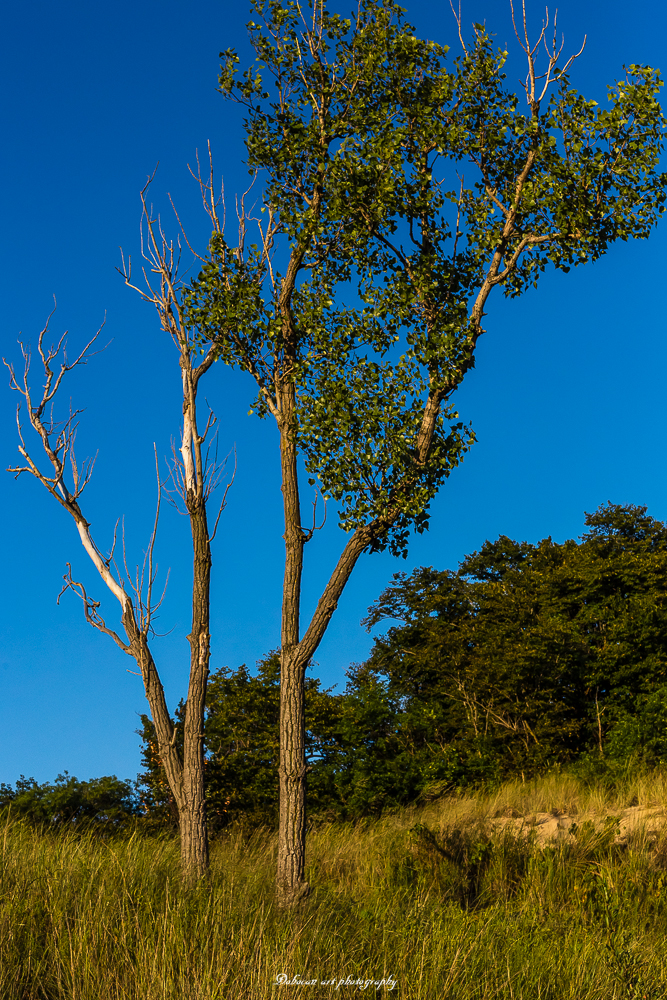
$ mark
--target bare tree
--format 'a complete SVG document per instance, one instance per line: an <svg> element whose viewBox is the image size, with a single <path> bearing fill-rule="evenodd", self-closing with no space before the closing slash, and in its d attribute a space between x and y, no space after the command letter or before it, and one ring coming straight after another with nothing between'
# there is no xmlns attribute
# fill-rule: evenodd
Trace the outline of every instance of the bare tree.
<svg viewBox="0 0 667 1000"><path fill-rule="evenodd" d="M89 596L83 584L73 579L69 562L63 592L70 589L81 598L87 622L108 636L137 663L148 699L160 756L178 812L183 872L189 881L203 875L208 867L208 845L205 810L203 725L210 652L210 603L211 543L234 476L226 484L211 535L208 524L207 503L224 470L225 462L209 461L203 449L216 421L211 411L202 432L198 426L197 398L200 381L214 362L215 350L210 346L202 356L184 322L181 308L179 271L181 246L166 239L159 221L153 218L145 199L150 180L141 194L143 210L142 221L143 288L132 284L130 260L121 267L126 283L157 309L162 329L170 336L177 349L182 378L182 421L180 449L174 449L170 474L161 482L156 458L158 497L154 527L143 563L133 575L129 573L123 536L121 572L115 557L118 521L110 553L105 556L92 534L80 501L91 475L94 462L77 463L74 447L79 410L71 411L63 423L54 419L54 401L68 372L89 362L100 330L72 361L67 359L65 333L54 346L46 348L50 317L37 339L37 348L45 378L44 389L36 395L30 383L31 351L21 343L23 374L19 376L11 363L3 359L10 372L10 387L22 396L29 423L40 439L42 457L38 458L28 449L21 422L21 401L17 407L19 450L24 464L9 468L16 478L25 472L32 474L74 519L83 545L104 583L121 605L122 635L107 625L100 612L100 602ZM176 745L176 730L166 704L164 691L150 647L154 616L164 596L154 600L155 571L154 552L160 511L160 499L165 488L169 499L190 517L193 552L192 622L188 638L190 646L190 674L184 722L182 756Z"/></svg>

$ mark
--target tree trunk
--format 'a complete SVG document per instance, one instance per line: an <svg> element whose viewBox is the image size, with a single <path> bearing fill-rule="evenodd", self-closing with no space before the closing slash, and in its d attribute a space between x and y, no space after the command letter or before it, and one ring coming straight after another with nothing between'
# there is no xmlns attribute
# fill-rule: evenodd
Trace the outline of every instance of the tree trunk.
<svg viewBox="0 0 667 1000"><path fill-rule="evenodd" d="M279 846L276 882L278 905L286 907L293 906L309 894L309 886L304 877L305 867L305 807L306 783L305 728L303 669L298 665L296 656L288 657L283 652L281 666L280 753L279 780L280 792Z"/></svg>
<svg viewBox="0 0 667 1000"><path fill-rule="evenodd" d="M307 664L299 654L300 600L304 539L301 523L297 468L297 452L294 419L296 406L294 383L287 383L281 394L281 456L286 552L282 610L281 649L280 758L279 770L280 804L278 858L276 882L278 905L291 907L308 894L310 888L304 878L305 864L305 799L306 783L304 684L304 672Z"/></svg>
<svg viewBox="0 0 667 1000"><path fill-rule="evenodd" d="M190 516L193 545L193 595L192 628L188 638L191 649L190 676L184 723L183 760L180 818L181 854L183 873L186 881L193 882L207 873L209 862L205 801L204 742L205 700L209 670L210 648L209 620L210 612L210 579L212 563L205 500L189 490L186 501Z"/></svg>
<svg viewBox="0 0 667 1000"><path fill-rule="evenodd" d="M205 805L203 773L203 753L200 740L200 753L197 747L190 747L190 754L184 746L183 780L182 785L182 806L179 812L179 821L182 871L185 883L193 884L207 873L209 865L208 842Z"/></svg>

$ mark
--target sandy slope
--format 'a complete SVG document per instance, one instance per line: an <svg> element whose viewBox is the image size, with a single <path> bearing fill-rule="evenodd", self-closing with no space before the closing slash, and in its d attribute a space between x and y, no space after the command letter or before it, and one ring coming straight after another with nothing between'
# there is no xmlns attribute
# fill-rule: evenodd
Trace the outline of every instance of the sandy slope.
<svg viewBox="0 0 667 1000"><path fill-rule="evenodd" d="M523 816L517 815L516 810L508 809L506 815L496 817L490 821L495 830L509 829L516 833L534 831L538 845L544 845L560 838L572 836L571 832L574 825L578 827L590 820L597 829L603 828L608 817L595 813L568 814L557 811L551 812L537 812ZM610 813L610 816L619 820L619 831L615 841L625 841L630 834L637 832L643 827L648 837L656 837L667 820L667 813L664 807L652 807L632 806Z"/></svg>

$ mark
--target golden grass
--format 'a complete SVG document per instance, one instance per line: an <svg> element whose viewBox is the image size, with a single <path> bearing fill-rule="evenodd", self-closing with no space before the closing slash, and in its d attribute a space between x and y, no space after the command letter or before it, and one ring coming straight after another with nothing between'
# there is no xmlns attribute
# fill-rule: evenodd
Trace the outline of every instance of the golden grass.
<svg viewBox="0 0 667 1000"><path fill-rule="evenodd" d="M193 890L184 889L178 877L178 845L173 838L116 838L37 831L9 817L0 831L0 997L5 1000L295 1000L365 996L439 1000L657 1000L667 995L667 830L637 830L621 845L604 819L632 805L649 807L665 802L665 776L658 772L628 777L613 790L587 785L570 776L552 775L530 782L512 782L493 792L449 798L364 823L317 825L308 837L308 876L314 892L297 911L285 914L274 909L272 887L276 845L272 832L235 830L212 845L211 877ZM567 840L542 849L528 830L493 830L492 819L511 810L520 817L557 811L599 816L598 826L581 824ZM280 973L318 985L278 985ZM371 985L340 985L348 977ZM392 976L393 988L373 984Z"/></svg>

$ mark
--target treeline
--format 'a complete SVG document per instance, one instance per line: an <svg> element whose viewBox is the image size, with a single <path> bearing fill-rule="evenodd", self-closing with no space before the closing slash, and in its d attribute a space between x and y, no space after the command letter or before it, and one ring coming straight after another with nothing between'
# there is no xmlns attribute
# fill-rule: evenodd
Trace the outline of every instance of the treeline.
<svg viewBox="0 0 667 1000"><path fill-rule="evenodd" d="M667 758L667 526L648 515L645 507L607 504L588 516L581 541L520 543L503 536L464 559L457 572L420 568L409 575L397 574L368 612L367 627L391 621L387 634L376 640L368 661L349 670L346 691L323 690L316 678L306 680L306 739L309 816L322 819L354 819L454 789L570 765L595 772L631 761L658 764ZM275 823L278 806L279 655L273 651L250 673L245 667L215 672L209 681L205 729L207 808L212 832L236 820ZM130 820L160 829L177 821L159 758L152 723L142 716L143 772L134 786L111 777L84 784L66 776L51 786L28 781L0 788L0 804L42 820L74 822L95 820L118 825Z"/></svg>
<svg viewBox="0 0 667 1000"><path fill-rule="evenodd" d="M123 781L114 776L107 776L86 781L81 781L65 772L53 782L38 783L34 778L20 777L14 787L4 783L0 784L0 813L4 815L21 816L36 825L65 829L94 827L115 830L126 828L148 814L142 806L139 782Z"/></svg>

